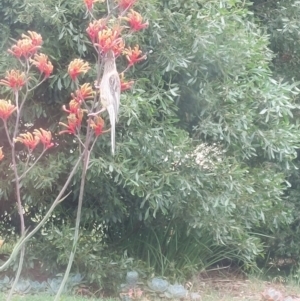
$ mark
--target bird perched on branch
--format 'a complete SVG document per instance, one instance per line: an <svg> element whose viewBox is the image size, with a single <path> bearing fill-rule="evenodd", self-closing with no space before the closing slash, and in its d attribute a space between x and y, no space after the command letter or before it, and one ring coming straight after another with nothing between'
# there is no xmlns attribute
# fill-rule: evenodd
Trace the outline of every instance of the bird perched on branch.
<svg viewBox="0 0 300 301"><path fill-rule="evenodd" d="M102 78L99 86L95 88L100 88L100 100L102 108L99 112L88 114L91 115L97 115L102 112L106 110L108 111L111 127L111 143L112 155L114 155L115 149L115 125L118 120L118 115L120 103L120 99L121 85L120 78L116 66L114 53L110 50L105 54L104 59L104 69Z"/></svg>

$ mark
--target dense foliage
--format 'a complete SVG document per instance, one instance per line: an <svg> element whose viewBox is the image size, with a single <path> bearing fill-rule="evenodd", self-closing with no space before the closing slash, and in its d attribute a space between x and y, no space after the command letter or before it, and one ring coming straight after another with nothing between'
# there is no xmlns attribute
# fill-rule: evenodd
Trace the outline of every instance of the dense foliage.
<svg viewBox="0 0 300 301"><path fill-rule="evenodd" d="M78 249L76 267L95 281L104 286L103 280L112 272L110 262L118 262L120 280L124 269L138 264L136 260L141 259L145 270L155 268L157 273L168 275L188 274L193 268L204 267L224 259L230 259L251 266L259 254L267 253L270 246L281 246L279 255L298 257L300 241L298 215L299 178L297 154L300 138L298 121L298 41L300 4L296 1L264 1L214 0L182 1L178 0L146 1L140 0L137 5L149 20L150 26L139 38L143 50L148 52L148 59L137 66L131 75L136 81L133 91L122 94L120 118L117 128L117 156L110 157L108 136L97 144L87 176L88 181L85 193L81 243ZM46 53L50 56L56 69L50 80L50 86L44 85L33 95L24 117L24 125L37 117L37 123L56 131L58 122L62 117L60 106L69 101L70 81L65 75L65 69L71 59L79 56L92 61L93 54L85 33L87 22L83 3L79 0L5 1L0 2L1 40L0 74L3 74L11 62L6 53L10 40L26 30L34 30L42 34ZM57 146L48 157L34 168L22 185L27 225L36 223L56 195L76 155L72 137L56 137ZM30 246L30 253L46 263L47 270L54 272L66 264L70 245L65 242L71 238L80 178L78 174L70 188L72 193L56 210L51 219ZM14 207L14 193L12 185L8 180L10 171L8 160L1 163L0 206L2 237L18 231L18 221ZM97 2L96 7L100 18L104 5ZM135 258L136 263L129 263L127 256ZM0 137L4 137L1 126Z"/></svg>

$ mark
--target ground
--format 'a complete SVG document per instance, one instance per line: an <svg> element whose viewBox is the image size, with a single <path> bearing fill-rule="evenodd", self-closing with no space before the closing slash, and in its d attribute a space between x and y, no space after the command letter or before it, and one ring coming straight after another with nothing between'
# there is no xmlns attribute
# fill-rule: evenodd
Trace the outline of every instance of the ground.
<svg viewBox="0 0 300 301"><path fill-rule="evenodd" d="M223 269L216 269L207 273L200 273L193 281L197 287L193 287L192 290L198 291L202 297L201 301L232 301L236 300L255 301L265 300L262 297L262 293L267 291L272 288L282 293L284 297L291 296L290 300L297 300L300 296L300 287L295 282L291 283L288 279L280 277L275 277L269 281L262 280L261 277L247 276L244 275L239 272Z"/></svg>
<svg viewBox="0 0 300 301"><path fill-rule="evenodd" d="M274 277L268 281L262 280L261 277L246 276L237 270L235 270L224 268L216 268L207 272L196 275L186 285L190 290L192 292L197 292L201 297L200 301L253 301L265 301L262 297L263 292L271 288L281 292L284 297L290 297L289 301L300 301L300 285L298 285L294 282L292 283L286 278L278 277ZM12 301L52 301L55 297L40 294L36 296L29 295L21 296L15 296ZM98 300L109 301L120 301L120 299L113 299L109 298L105 299L101 299L90 297L73 297L62 297L61 301L94 301ZM174 301L167 299L162 299L158 298L155 300L144 295L141 299L133 300L134 301ZM5 300L5 296L0 294L0 301Z"/></svg>

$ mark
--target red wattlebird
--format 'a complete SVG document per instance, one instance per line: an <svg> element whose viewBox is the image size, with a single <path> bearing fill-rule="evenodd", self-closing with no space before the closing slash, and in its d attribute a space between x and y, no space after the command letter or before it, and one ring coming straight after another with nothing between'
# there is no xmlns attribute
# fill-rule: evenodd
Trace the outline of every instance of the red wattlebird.
<svg viewBox="0 0 300 301"><path fill-rule="evenodd" d="M120 103L120 98L121 86L119 74L118 74L115 62L114 52L110 51L104 55L104 69L102 79L99 86L100 92L100 100L102 107L101 111L94 113L88 115L96 115L106 110L108 111L111 127L111 145L112 155L114 155L115 149L115 125L118 120L118 115Z"/></svg>

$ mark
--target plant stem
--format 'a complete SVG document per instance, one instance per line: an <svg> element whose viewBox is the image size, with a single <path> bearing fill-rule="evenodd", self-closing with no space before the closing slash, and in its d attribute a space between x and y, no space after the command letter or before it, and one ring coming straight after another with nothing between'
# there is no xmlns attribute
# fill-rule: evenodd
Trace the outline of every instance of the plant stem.
<svg viewBox="0 0 300 301"><path fill-rule="evenodd" d="M43 218L39 223L27 236L23 235L21 239L14 248L8 260L1 266L0 267L0 271L2 271L7 268L12 261L17 255L19 251L26 241L28 241L45 223L55 208L62 200L68 196L68 195L62 198L62 196L65 192L79 165L82 159L83 155L80 155L68 178L65 183L57 197Z"/></svg>
<svg viewBox="0 0 300 301"><path fill-rule="evenodd" d="M19 177L19 181L20 180L25 177L25 176L36 164L44 154L46 150L45 148L40 155L28 169L24 171L24 173Z"/></svg>
<svg viewBox="0 0 300 301"><path fill-rule="evenodd" d="M21 249L19 262L18 266L18 270L17 270L15 279L10 291L8 295L6 300L9 301L11 300L12 296L18 281L22 270L24 260L25 252L25 245L23 245Z"/></svg>
<svg viewBox="0 0 300 301"><path fill-rule="evenodd" d="M77 213L75 227L72 250L70 254L69 259L68 265L63 278L62 282L58 291L55 297L54 301L59 301L61 295L64 289L69 276L70 271L73 263L76 251L76 247L78 242L79 236L79 231L81 216L82 207L86 176L86 172L88 167L89 161L89 146L91 139L92 136L91 127L87 126L87 131L84 151L83 166L82 170L81 179L80 189L78 203ZM88 124L89 124L91 116L90 118L89 116Z"/></svg>
<svg viewBox="0 0 300 301"><path fill-rule="evenodd" d="M16 183L15 185L16 193L17 205L20 221L20 230L21 236L25 236L25 224L22 203L21 204L20 186L19 177L17 168L16 157L15 145L14 141L16 137L18 131L18 127L20 118L20 110L17 110L17 116L13 136L11 140L12 160L12 168L13 170ZM16 276L6 301L10 301L14 290L18 282L22 269L24 259L25 251L25 245L23 245L21 250L18 268L16 274ZM17 104L18 102L19 94L17 90L15 93L15 98Z"/></svg>

